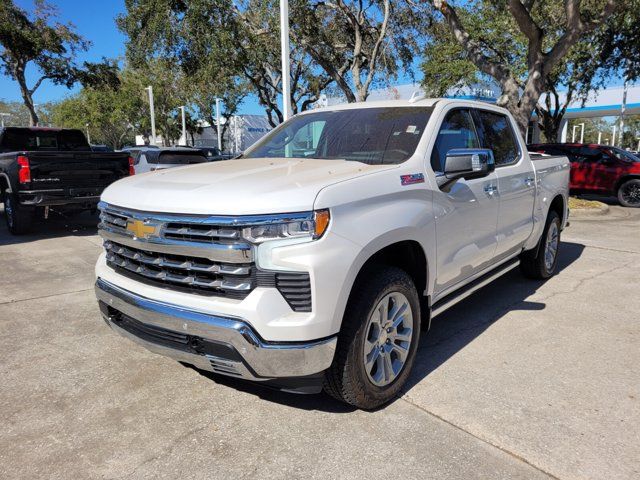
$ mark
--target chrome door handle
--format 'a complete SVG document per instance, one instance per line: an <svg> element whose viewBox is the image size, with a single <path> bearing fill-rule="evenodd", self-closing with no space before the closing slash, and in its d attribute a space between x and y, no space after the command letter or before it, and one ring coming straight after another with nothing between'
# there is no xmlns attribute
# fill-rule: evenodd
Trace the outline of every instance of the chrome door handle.
<svg viewBox="0 0 640 480"><path fill-rule="evenodd" d="M529 177L531 178L526 178L524 182L526 186L532 186L534 184L535 180L535 178Z"/></svg>
<svg viewBox="0 0 640 480"><path fill-rule="evenodd" d="M498 190L498 187L493 185L486 185L484 188L484 190L487 194L492 195Z"/></svg>

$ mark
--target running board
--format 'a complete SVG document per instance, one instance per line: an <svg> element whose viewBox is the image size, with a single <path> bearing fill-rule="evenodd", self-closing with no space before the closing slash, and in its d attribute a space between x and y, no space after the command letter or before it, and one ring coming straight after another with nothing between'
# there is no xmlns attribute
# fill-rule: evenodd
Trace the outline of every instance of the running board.
<svg viewBox="0 0 640 480"><path fill-rule="evenodd" d="M458 290L453 292L442 299L437 301L431 308L431 318L437 316L469 296L478 290L515 268L521 263L518 257L506 263L499 266L465 286Z"/></svg>

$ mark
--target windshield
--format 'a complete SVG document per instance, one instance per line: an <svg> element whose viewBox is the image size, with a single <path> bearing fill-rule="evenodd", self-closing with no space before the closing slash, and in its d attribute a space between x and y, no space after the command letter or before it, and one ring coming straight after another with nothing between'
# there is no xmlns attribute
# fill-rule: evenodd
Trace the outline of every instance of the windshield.
<svg viewBox="0 0 640 480"><path fill-rule="evenodd" d="M640 158L638 156L634 155L631 153L616 147L611 147L612 152L618 159L623 160L629 162L640 162Z"/></svg>
<svg viewBox="0 0 640 480"><path fill-rule="evenodd" d="M373 165L386 164L397 164L405 161L414 153L431 114L433 108L419 107L386 107L384 108L366 108L310 113L294 117L266 136L244 154L241 158L283 158L344 159Z"/></svg>

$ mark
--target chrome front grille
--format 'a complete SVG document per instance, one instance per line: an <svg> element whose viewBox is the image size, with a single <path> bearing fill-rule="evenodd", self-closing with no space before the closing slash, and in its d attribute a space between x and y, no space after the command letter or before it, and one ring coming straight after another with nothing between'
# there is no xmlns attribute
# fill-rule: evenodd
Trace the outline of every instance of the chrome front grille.
<svg viewBox="0 0 640 480"><path fill-rule="evenodd" d="M241 240L241 228L231 226L227 227L221 226L220 227L205 223L207 217L192 217L189 222L172 221L172 218L162 218L158 235L161 238L186 241L210 243L215 242L237 241ZM131 235L127 228L130 221L138 219L149 224L157 224L155 217L142 214L132 217L129 212L104 209L101 214L101 221L104 226L114 231L123 235Z"/></svg>
<svg viewBox="0 0 640 480"><path fill-rule="evenodd" d="M126 246L108 240L104 242L107 264L117 269L122 269L152 281L166 285L174 285L213 294L242 298L251 291L254 286L255 281L252 275L252 264L227 264L215 263L207 259L165 254Z"/></svg>
<svg viewBox="0 0 640 480"><path fill-rule="evenodd" d="M236 228L215 228L208 225L187 225L173 222L167 224L163 230L164 237L180 240L203 242L211 242L217 240L235 240L240 238L240 231Z"/></svg>
<svg viewBox="0 0 640 480"><path fill-rule="evenodd" d="M290 215L270 216L247 216L237 217L167 214L135 211L100 203L100 217L99 232L104 240L107 265L123 275L151 285L193 293L239 299L243 299L257 287L276 288L295 312L310 312L312 307L310 278L307 272L276 272L259 270L254 261L254 246L242 237L242 229L248 226L286 220Z"/></svg>

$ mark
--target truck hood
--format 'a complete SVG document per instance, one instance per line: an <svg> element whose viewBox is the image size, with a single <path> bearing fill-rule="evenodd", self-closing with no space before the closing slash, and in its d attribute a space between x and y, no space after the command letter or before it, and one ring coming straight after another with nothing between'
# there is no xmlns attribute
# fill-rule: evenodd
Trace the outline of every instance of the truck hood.
<svg viewBox="0 0 640 480"><path fill-rule="evenodd" d="M102 200L115 206L153 212L218 215L240 215L295 212L312 210L315 198L321 189L332 184L383 170L392 169L397 165L367 165L356 161L281 158L260 158L231 160L174 168L132 176L114 183L103 192Z"/></svg>

